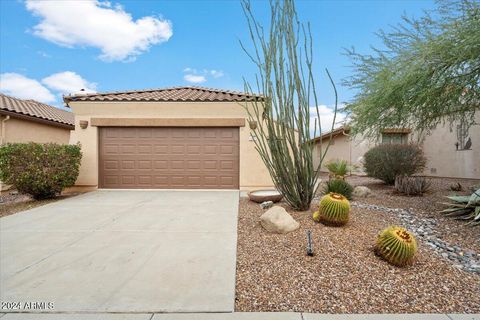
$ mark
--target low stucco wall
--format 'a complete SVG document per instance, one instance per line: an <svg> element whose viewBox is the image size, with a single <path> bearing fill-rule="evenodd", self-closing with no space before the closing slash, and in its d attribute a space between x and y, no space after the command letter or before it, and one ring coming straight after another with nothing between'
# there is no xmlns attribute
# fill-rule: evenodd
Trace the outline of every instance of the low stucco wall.
<svg viewBox="0 0 480 320"><path fill-rule="evenodd" d="M70 143L80 143L82 147L83 158L79 177L75 185L86 187L98 187L98 127L91 125L91 118L170 118L174 119L189 118L231 118L235 119L242 118L247 118L247 113L243 106L235 102L228 103L218 102L213 103L207 102L190 103L182 102L70 102L69 104L75 114L75 131L72 131ZM255 148L255 143L250 140L250 130L247 123L245 127L239 127L240 137L240 190L253 190L273 186L270 176ZM90 123L86 129L81 129L78 123L84 119Z"/></svg>

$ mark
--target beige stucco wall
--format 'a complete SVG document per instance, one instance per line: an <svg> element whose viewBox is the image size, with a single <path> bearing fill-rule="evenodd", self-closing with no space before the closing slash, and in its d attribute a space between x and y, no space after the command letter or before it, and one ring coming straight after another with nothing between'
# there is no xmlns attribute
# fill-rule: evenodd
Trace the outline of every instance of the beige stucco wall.
<svg viewBox="0 0 480 320"><path fill-rule="evenodd" d="M196 103L176 102L70 102L69 104L75 114L76 127L71 136L70 143L81 143L83 156L79 177L76 182L76 186L98 187L98 127L90 126L91 118L243 118L247 119L247 113L243 106L235 102L200 102ZM254 142L250 140L250 130L247 123L245 127L240 127L240 190L253 190L273 186L270 176L255 148ZM85 119L90 122L86 129L81 129L78 123Z"/></svg>
<svg viewBox="0 0 480 320"><path fill-rule="evenodd" d="M49 142L63 144L68 144L70 137L70 130L63 128L26 120L10 117L10 119L4 122L5 116L0 116L0 134L2 135L1 140L4 143L21 143L28 142L47 143ZM1 127L5 125L5 129Z"/></svg>
<svg viewBox="0 0 480 320"><path fill-rule="evenodd" d="M431 176L469 178L480 179L480 113L477 113L476 118L477 125L470 127L469 132L469 136L472 141L472 146L470 150L461 150L457 151L455 145L457 141L456 124L454 123L452 127L447 123L439 126L423 139L422 146L428 161L425 174Z"/></svg>
<svg viewBox="0 0 480 320"><path fill-rule="evenodd" d="M329 171L325 168L325 164L333 160L346 160L352 169L352 173L363 174L363 167L362 162L364 153L375 144L374 143L360 137L351 137L351 136L342 134L337 136L332 139L333 142L327 150L329 138L324 139L322 145L323 153L327 152L322 163L321 171L325 172ZM318 142L314 148L314 164L317 168L321 158L320 144Z"/></svg>
<svg viewBox="0 0 480 320"><path fill-rule="evenodd" d="M52 142L50 143L68 144L70 137L70 131L71 130L55 126L10 117L10 119L6 120L6 116L0 114L0 143L25 143L29 142L46 143ZM5 184L0 181L0 191L7 190L11 187Z"/></svg>
<svg viewBox="0 0 480 320"><path fill-rule="evenodd" d="M472 126L469 130L469 136L472 141L472 146L471 150L463 150L457 151L455 145L457 141L456 124L451 127L448 123L444 125L440 125L429 134L421 138L416 133L412 134L410 140L417 143L420 138L420 143L427 158L427 166L423 174L429 176L480 179L480 125ZM328 150L324 163L334 159L341 159L346 160L351 164L359 166L359 170L355 173L363 173L361 165L364 153L376 144L376 141L365 139L361 136L357 136L352 139L345 136L338 136L334 138L335 142ZM315 147L315 159L318 163L320 157L318 143ZM480 113L476 115L476 122L480 124ZM327 171L323 166L321 171Z"/></svg>

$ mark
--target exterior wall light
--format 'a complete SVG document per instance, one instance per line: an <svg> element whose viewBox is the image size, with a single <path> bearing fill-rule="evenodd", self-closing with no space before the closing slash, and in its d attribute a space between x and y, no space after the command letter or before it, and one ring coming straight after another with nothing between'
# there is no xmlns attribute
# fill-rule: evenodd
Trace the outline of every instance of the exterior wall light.
<svg viewBox="0 0 480 320"><path fill-rule="evenodd" d="M257 121L249 120L248 123L249 121L249 125L250 129L255 130L257 127Z"/></svg>
<svg viewBox="0 0 480 320"><path fill-rule="evenodd" d="M86 129L88 126L88 121L84 120L80 120L79 124L82 129Z"/></svg>

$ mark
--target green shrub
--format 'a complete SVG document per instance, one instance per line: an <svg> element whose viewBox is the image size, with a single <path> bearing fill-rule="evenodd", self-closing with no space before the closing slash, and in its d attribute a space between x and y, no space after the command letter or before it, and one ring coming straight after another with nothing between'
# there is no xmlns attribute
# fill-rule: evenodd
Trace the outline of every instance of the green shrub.
<svg viewBox="0 0 480 320"><path fill-rule="evenodd" d="M364 167L368 176L380 179L381 180L388 184L394 184L397 175L408 176L422 171L426 165L426 159L421 148L413 144L381 144L369 150L364 156Z"/></svg>
<svg viewBox="0 0 480 320"><path fill-rule="evenodd" d="M397 176L395 180L395 189L399 192L409 196L413 196L422 195L429 190L431 186L431 182L423 177L413 176Z"/></svg>
<svg viewBox="0 0 480 320"><path fill-rule="evenodd" d="M347 161L343 160L336 159L327 163L325 166L329 171L331 176L335 178L343 179L349 170L349 167Z"/></svg>
<svg viewBox="0 0 480 320"><path fill-rule="evenodd" d="M348 199L351 199L353 190L353 187L347 182L343 180L339 179L332 179L327 182L324 189L324 193L327 194L332 193L336 193L340 194L344 196Z"/></svg>
<svg viewBox="0 0 480 320"><path fill-rule="evenodd" d="M15 187L19 192L31 195L36 199L50 198L60 193L65 188L73 185L78 177L81 157L80 145L62 145L50 143L49 144L27 143L14 143L0 146L0 180Z"/></svg>

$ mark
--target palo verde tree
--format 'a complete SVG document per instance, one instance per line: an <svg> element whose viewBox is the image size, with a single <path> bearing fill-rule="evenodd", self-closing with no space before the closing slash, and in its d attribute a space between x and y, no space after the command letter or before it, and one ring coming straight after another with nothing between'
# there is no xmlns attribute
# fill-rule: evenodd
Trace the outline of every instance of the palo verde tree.
<svg viewBox="0 0 480 320"><path fill-rule="evenodd" d="M242 44L242 47L257 67L256 83L257 89L263 97L262 101L252 102L253 107L249 111L250 120L258 124L252 128L256 148L267 168L277 189L282 193L290 206L297 210L307 210L315 194L317 181L316 172L321 166L314 167L312 153L314 145L311 141L311 121L315 128L312 136L316 135L316 128L320 126L319 108L311 114L310 104L318 105L312 66L312 39L309 26L305 26L299 22L295 9L294 0L274 0L270 2L272 19L267 33L254 16L249 0L242 0L242 6L248 22L253 49L251 54ZM252 86L245 81L245 91L253 93Z"/></svg>
<svg viewBox="0 0 480 320"><path fill-rule="evenodd" d="M480 109L480 3L476 0L443 0L438 2L435 10L425 12L423 17L415 19L403 16L402 22L388 31L380 31L378 35L383 43L384 49L373 48L373 54L358 54L353 48L345 53L350 57L353 64L353 75L344 81L344 84L357 90L357 94L345 109L350 113L354 132L373 137L378 135L379 130L386 127L409 127L420 132L427 132L442 123L460 121L467 127L475 123L474 116Z"/></svg>

